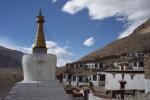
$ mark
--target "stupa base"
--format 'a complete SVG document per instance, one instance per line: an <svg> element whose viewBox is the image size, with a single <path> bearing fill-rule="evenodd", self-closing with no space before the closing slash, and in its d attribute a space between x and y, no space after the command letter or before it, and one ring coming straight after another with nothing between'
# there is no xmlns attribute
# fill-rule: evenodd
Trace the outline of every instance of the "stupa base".
<svg viewBox="0 0 150 100"><path fill-rule="evenodd" d="M47 82L39 82L27 83L21 82L16 84L8 94L8 95L5 100L73 100L73 97L70 95L66 94L65 90L63 88L59 82L57 81L51 81Z"/></svg>

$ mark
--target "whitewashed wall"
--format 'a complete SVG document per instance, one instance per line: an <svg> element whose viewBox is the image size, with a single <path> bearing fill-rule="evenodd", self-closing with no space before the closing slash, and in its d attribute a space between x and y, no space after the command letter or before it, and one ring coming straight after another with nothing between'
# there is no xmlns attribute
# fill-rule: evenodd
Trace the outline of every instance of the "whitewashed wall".
<svg viewBox="0 0 150 100"><path fill-rule="evenodd" d="M55 74L56 64L57 60L56 55L48 54L25 54L23 57L22 64L23 66L24 80L23 82L27 82L42 81L46 81L55 80Z"/></svg>
<svg viewBox="0 0 150 100"><path fill-rule="evenodd" d="M126 89L137 89L144 90L145 88L145 83L144 74L135 74L133 80L131 78L130 74L125 74L124 76L124 80L126 80L127 84L125 85L126 87ZM110 90L115 90L120 89L120 86L119 81L123 79L122 78L121 74L115 74L115 77L112 76L114 75L110 73L106 73L106 76L105 89Z"/></svg>
<svg viewBox="0 0 150 100"><path fill-rule="evenodd" d="M145 93L146 93L150 92L150 79L145 79Z"/></svg>
<svg viewBox="0 0 150 100"><path fill-rule="evenodd" d="M95 63L87 63L85 65L89 67L87 68L95 68Z"/></svg>
<svg viewBox="0 0 150 100"><path fill-rule="evenodd" d="M97 74L97 80L95 81L93 81L93 75L88 76L91 77L91 82L95 85L93 86L98 86L98 78L99 78ZM72 78L71 85L76 86L77 86L78 78L79 77L76 77L76 81L73 81L73 76ZM69 84L69 82L67 80L67 76L68 78L67 74L64 80L63 78L63 82L67 84ZM85 85L87 83L83 82L79 82L79 85Z"/></svg>

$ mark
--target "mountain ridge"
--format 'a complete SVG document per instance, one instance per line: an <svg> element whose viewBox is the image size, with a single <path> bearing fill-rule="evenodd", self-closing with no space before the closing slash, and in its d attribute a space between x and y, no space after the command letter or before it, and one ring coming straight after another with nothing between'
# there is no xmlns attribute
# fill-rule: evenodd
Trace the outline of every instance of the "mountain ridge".
<svg viewBox="0 0 150 100"><path fill-rule="evenodd" d="M144 53L150 52L150 44L149 46L150 42L150 19L148 19L148 20L136 28L131 35L128 36L121 39L119 39L105 46L104 47L90 53L83 57L78 61L82 61L87 60L98 58L102 58L110 56L118 56L125 53L132 52L146 52Z"/></svg>
<svg viewBox="0 0 150 100"><path fill-rule="evenodd" d="M22 64L22 59L23 53L19 51L15 50L12 50L5 47L0 46L0 68L21 68Z"/></svg>

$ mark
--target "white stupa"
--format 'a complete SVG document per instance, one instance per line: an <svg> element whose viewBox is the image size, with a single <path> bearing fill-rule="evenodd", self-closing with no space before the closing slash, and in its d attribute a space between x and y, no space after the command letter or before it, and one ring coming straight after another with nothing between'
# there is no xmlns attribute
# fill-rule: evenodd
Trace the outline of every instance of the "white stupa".
<svg viewBox="0 0 150 100"><path fill-rule="evenodd" d="M6 98L6 100L73 100L73 98L67 94L66 93L61 85L55 78L55 72L56 64L57 60L56 55L51 54L47 54L47 50L45 40L43 28L44 19L44 15L43 17L40 9L39 15L37 17L38 28L35 43L33 49L33 53L31 54L24 54L22 62L23 67L24 79L23 81L16 84L8 94L8 95Z"/></svg>

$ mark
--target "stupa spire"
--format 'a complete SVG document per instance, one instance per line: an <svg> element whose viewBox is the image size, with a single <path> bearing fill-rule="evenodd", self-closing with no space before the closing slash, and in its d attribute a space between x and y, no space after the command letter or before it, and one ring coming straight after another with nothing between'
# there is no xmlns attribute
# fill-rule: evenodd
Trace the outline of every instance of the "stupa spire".
<svg viewBox="0 0 150 100"><path fill-rule="evenodd" d="M37 21L36 22L38 23L37 34L36 32L36 37L33 49L33 53L47 53L47 49L45 39L43 27L43 23L45 22L44 17L42 14L41 8L39 11L39 15L37 17Z"/></svg>
<svg viewBox="0 0 150 100"><path fill-rule="evenodd" d="M39 12L39 16L42 16L42 10L40 8Z"/></svg>

